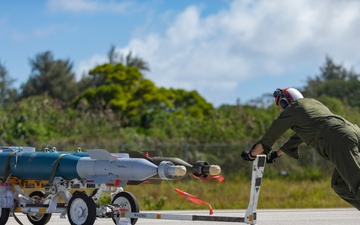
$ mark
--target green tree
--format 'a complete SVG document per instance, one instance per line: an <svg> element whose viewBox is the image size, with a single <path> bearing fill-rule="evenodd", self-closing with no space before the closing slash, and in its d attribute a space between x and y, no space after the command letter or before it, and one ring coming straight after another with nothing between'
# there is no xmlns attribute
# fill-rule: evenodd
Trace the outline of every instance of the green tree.
<svg viewBox="0 0 360 225"><path fill-rule="evenodd" d="M36 95L41 95L45 93L54 98L59 99L65 102L70 102L78 93L78 89L74 74L72 71L73 64L68 60L54 59L53 54L49 51L47 51L36 55L35 59L30 59L31 71L30 77L26 83L21 85L22 93L23 98Z"/></svg>
<svg viewBox="0 0 360 225"><path fill-rule="evenodd" d="M101 107L105 108L108 107L122 109L126 108L126 104L129 99L135 92L138 87L140 82L142 78L142 74L135 68L131 67L127 67L120 63L113 65L108 63L106 64L100 65L89 71L89 75L91 82L91 87L86 90L78 96L75 102L77 104L79 100L84 98L88 100L92 105L101 103Z"/></svg>
<svg viewBox="0 0 360 225"><path fill-rule="evenodd" d="M130 67L134 67L138 69L142 72L146 71L150 71L150 67L149 67L148 63L141 58L137 56L133 56L133 54L131 50L126 56L123 54L121 53L120 55L116 50L116 46L114 45L112 45L109 50L108 55L109 63L114 65L120 63L121 63L126 66Z"/></svg>
<svg viewBox="0 0 360 225"><path fill-rule="evenodd" d="M3 105L4 103L16 101L15 100L17 93L16 89L12 88L12 85L15 80L10 77L4 65L3 65L0 60L0 105Z"/></svg>
<svg viewBox="0 0 360 225"><path fill-rule="evenodd" d="M137 67L125 66L121 63L113 65L109 63L98 66L89 72L90 79L95 81L102 80L98 83L94 82L92 87L87 89L76 98L75 103L76 106L88 105L91 109L102 108L100 109L110 108L119 112L129 121L129 125L140 124L148 124L143 127L148 127L153 114L161 110L165 110L173 113L175 112L179 115L187 115L200 117L202 118L212 112L213 106L205 101L196 91L188 92L184 90L167 89L163 88L157 88L153 82L144 78Z"/></svg>
<svg viewBox="0 0 360 225"><path fill-rule="evenodd" d="M168 96L169 100L173 103L173 108L171 108L172 111L182 114L191 116L196 117L203 118L212 114L214 111L212 104L208 103L198 92L194 90L192 91L187 91L183 89L174 89L170 88Z"/></svg>
<svg viewBox="0 0 360 225"><path fill-rule="evenodd" d="M313 97L318 98L324 95L337 98L347 102L352 106L360 106L360 86L359 75L354 72L355 71L345 69L342 65L336 65L330 57L326 57L326 61L324 65L320 68L321 74L317 76L313 79L308 79L308 83L304 90L305 95L309 97Z"/></svg>
<svg viewBox="0 0 360 225"><path fill-rule="evenodd" d="M119 55L117 51L116 52L116 47L115 45L111 45L110 50L109 50L107 55L109 60L109 63L113 65L118 63L119 61Z"/></svg>
<svg viewBox="0 0 360 225"><path fill-rule="evenodd" d="M139 57L133 55L131 51L125 56L125 55L116 51L116 46L114 45L113 44L107 54L109 62L110 65L117 66L118 64L122 64L124 66L129 67L133 67L137 69L141 72L150 71L150 69L148 63ZM87 75L83 75L83 76L78 84L79 92L79 93L83 93L86 89L91 88L97 88L108 83L108 81L101 71L95 71L91 72L88 73L91 73Z"/></svg>

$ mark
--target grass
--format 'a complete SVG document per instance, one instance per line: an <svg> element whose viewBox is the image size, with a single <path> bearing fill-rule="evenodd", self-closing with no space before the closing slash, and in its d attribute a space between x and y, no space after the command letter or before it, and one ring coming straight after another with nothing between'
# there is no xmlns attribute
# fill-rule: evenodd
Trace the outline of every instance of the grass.
<svg viewBox="0 0 360 225"><path fill-rule="evenodd" d="M194 179L185 179L177 181L167 181L157 185L144 184L132 186L126 186L125 190L133 193L136 197L140 206L140 210L175 210L198 209L208 209L208 205L198 205L189 201L173 189L177 188L197 197L202 200L211 204L214 209L246 209L249 203L250 187L250 180L242 178L229 178L220 183L215 180L206 181L202 181ZM258 205L258 209L293 208L322 208L345 207L352 207L336 195L330 187L330 178L325 178L319 181L305 180L298 181L282 179L272 179L263 177ZM103 198L108 200L108 197Z"/></svg>

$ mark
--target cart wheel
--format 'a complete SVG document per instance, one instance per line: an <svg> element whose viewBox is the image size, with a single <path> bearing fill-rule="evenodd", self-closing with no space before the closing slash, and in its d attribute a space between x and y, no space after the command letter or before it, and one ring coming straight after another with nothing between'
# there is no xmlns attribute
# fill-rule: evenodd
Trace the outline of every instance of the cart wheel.
<svg viewBox="0 0 360 225"><path fill-rule="evenodd" d="M0 208L1 209L0 212L0 225L5 225L9 217L10 212L10 208Z"/></svg>
<svg viewBox="0 0 360 225"><path fill-rule="evenodd" d="M139 206L138 202L136 198L132 193L128 192L122 192L124 191L117 193L114 197L112 201L112 205L118 205L121 212L139 212ZM138 218L131 218L131 224L133 225L137 223ZM116 225L116 221L114 217L113 220Z"/></svg>
<svg viewBox="0 0 360 225"><path fill-rule="evenodd" d="M90 225L94 224L96 217L96 207L95 203L91 197L90 197L86 194L82 192L75 192L73 196L71 198L68 204L67 210L68 218L70 224L75 225Z"/></svg>
<svg viewBox="0 0 360 225"><path fill-rule="evenodd" d="M26 214L28 219L32 224L37 225L44 225L48 223L51 218L52 214L48 213L34 213L30 214ZM38 203L40 204L44 203L40 200L44 197L44 193L40 191L34 191L28 196L31 198L35 200L37 204Z"/></svg>

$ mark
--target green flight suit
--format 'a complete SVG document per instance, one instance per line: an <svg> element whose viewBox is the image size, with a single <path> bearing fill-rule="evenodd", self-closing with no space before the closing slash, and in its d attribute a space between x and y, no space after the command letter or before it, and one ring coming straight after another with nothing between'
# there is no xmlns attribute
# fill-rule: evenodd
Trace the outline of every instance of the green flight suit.
<svg viewBox="0 0 360 225"><path fill-rule="evenodd" d="M296 133L280 148L287 154L294 158L299 159L298 145L304 142L312 147L324 158L330 161L335 167L331 181L333 190L342 198L360 211L360 155L359 151L360 143L360 130L357 125L352 124L343 118L332 113L328 108L318 101L310 98L303 98L295 101L286 108L273 122L265 134L260 141L266 153L270 151L274 143L283 133L289 129L293 130Z"/></svg>

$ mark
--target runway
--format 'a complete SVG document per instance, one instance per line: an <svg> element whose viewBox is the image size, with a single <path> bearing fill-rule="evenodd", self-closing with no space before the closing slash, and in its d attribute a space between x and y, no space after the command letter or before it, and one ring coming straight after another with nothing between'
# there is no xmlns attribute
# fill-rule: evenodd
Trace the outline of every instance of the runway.
<svg viewBox="0 0 360 225"><path fill-rule="evenodd" d="M360 212L353 208L333 208L329 209L285 209L257 210L257 224L260 225L356 225L360 224ZM189 224L198 225L219 225L244 224L246 223L224 222L181 221L175 220L151 219L138 219L137 225L185 225ZM195 210L193 211L140 211L143 213L157 213L164 214L187 215L209 215L209 211L201 211ZM213 216L244 217L245 214L245 210L215 210ZM48 224L51 225L63 225L70 224L67 219L60 219L60 214L53 214L51 219ZM115 225L111 218L100 218L96 220L95 225ZM32 225L27 219L26 215L17 213L16 215L24 225ZM18 225L14 218L10 217L6 225Z"/></svg>

